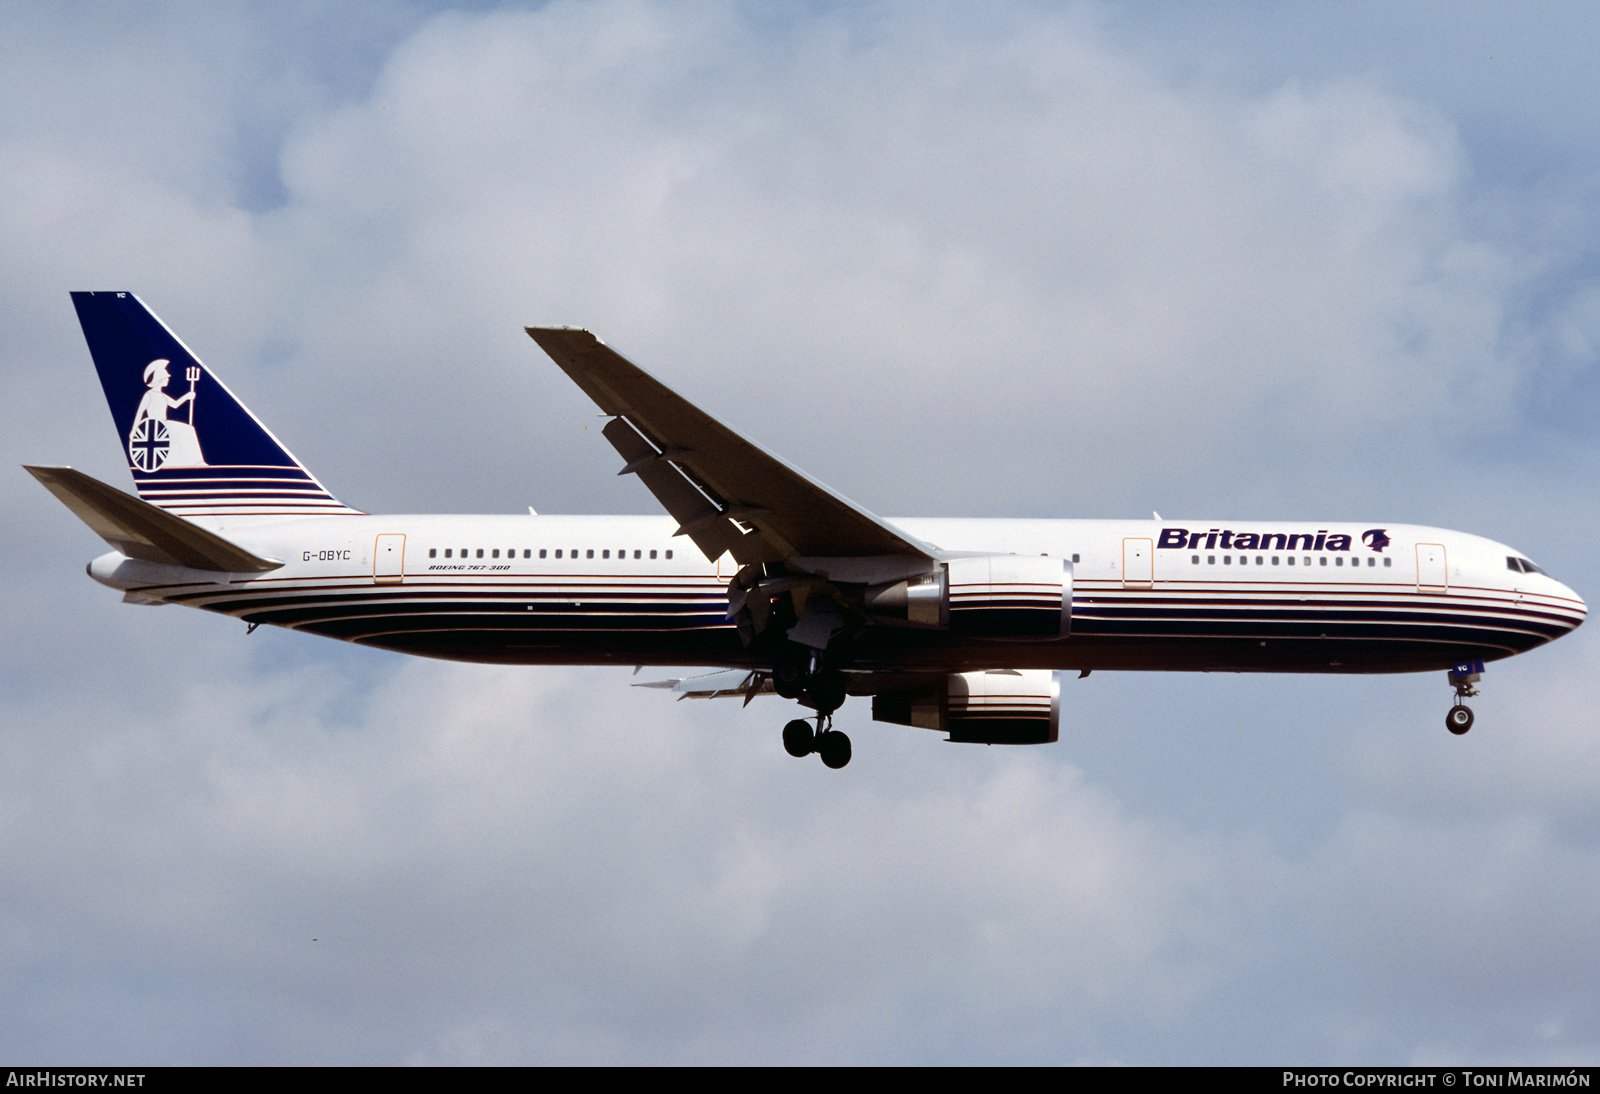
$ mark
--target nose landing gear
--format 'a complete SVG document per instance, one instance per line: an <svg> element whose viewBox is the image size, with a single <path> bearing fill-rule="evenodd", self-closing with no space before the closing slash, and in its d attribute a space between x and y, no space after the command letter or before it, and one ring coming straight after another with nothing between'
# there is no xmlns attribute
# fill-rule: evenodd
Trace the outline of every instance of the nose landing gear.
<svg viewBox="0 0 1600 1094"><path fill-rule="evenodd" d="M1484 671L1484 664L1482 659L1457 663L1450 669L1448 679L1455 692L1455 703L1447 713L1445 720L1448 730L1454 735L1463 735L1471 729L1475 720L1473 712L1462 700L1479 695L1476 685Z"/></svg>

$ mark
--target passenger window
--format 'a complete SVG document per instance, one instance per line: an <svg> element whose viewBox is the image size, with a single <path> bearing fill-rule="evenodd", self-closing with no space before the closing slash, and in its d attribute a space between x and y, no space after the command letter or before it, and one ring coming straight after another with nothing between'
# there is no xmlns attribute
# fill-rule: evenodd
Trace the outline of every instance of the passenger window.
<svg viewBox="0 0 1600 1094"><path fill-rule="evenodd" d="M1231 565L1232 560L1230 555L1222 556L1224 566L1225 565Z"/></svg>
<svg viewBox="0 0 1600 1094"><path fill-rule="evenodd" d="M670 561L673 557L673 550L669 549L665 551L665 559Z"/></svg>
<svg viewBox="0 0 1600 1094"><path fill-rule="evenodd" d="M641 550L635 549L633 553L633 556L636 560L641 558Z"/></svg>
<svg viewBox="0 0 1600 1094"><path fill-rule="evenodd" d="M1327 565L1327 556L1319 556L1319 564L1323 566Z"/></svg>
<svg viewBox="0 0 1600 1094"><path fill-rule="evenodd" d="M433 558L437 557L437 549L430 549L429 553L429 557Z"/></svg>
<svg viewBox="0 0 1600 1094"><path fill-rule="evenodd" d="M444 557L448 559L452 557L452 549L445 549L445 555Z"/></svg>
<svg viewBox="0 0 1600 1094"><path fill-rule="evenodd" d="M1216 565L1216 556L1207 555L1207 565Z"/></svg>
<svg viewBox="0 0 1600 1094"><path fill-rule="evenodd" d="M602 556L605 560L610 558L610 550L602 550ZM592 558L592 551L591 556Z"/></svg>
<svg viewBox="0 0 1600 1094"><path fill-rule="evenodd" d="M1302 563L1306 566L1312 565L1312 558L1309 556L1305 556Z"/></svg>
<svg viewBox="0 0 1600 1094"><path fill-rule="evenodd" d="M594 555L594 550L589 548L586 552L586 558L593 559Z"/></svg>
<svg viewBox="0 0 1600 1094"><path fill-rule="evenodd" d="M1191 560L1193 565L1198 565L1199 561L1199 555L1194 555Z"/></svg>
<svg viewBox="0 0 1600 1094"><path fill-rule="evenodd" d="M484 549L476 549L476 557L480 559L484 557Z"/></svg>
<svg viewBox="0 0 1600 1094"><path fill-rule="evenodd" d="M653 560L657 558L657 553L654 549L649 552L649 558Z"/></svg>
<svg viewBox="0 0 1600 1094"><path fill-rule="evenodd" d="M555 556L557 559L561 559L563 557L563 553L562 549L556 549Z"/></svg>
<svg viewBox="0 0 1600 1094"><path fill-rule="evenodd" d="M1392 559L1385 556L1384 563L1384 567L1390 567L1392 564Z"/></svg>
<svg viewBox="0 0 1600 1094"><path fill-rule="evenodd" d="M1279 565L1279 556L1272 556L1272 565Z"/></svg>
<svg viewBox="0 0 1600 1094"><path fill-rule="evenodd" d="M545 559L547 556L547 549L540 549L538 557L541 559Z"/></svg>
<svg viewBox="0 0 1600 1094"><path fill-rule="evenodd" d="M1072 562L1076 564L1080 562L1080 557L1078 553L1073 553L1071 557Z"/></svg>
<svg viewBox="0 0 1600 1094"><path fill-rule="evenodd" d="M1292 566L1296 564L1295 556L1288 556L1287 560L1287 564Z"/></svg>
<svg viewBox="0 0 1600 1094"><path fill-rule="evenodd" d="M491 557L497 559L500 557L500 553L499 549L493 549L491 553ZM480 555L481 557L481 550Z"/></svg>

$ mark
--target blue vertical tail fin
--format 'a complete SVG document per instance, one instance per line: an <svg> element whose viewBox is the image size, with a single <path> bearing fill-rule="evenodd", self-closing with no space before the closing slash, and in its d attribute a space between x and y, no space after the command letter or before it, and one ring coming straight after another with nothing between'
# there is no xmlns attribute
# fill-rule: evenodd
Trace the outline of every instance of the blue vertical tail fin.
<svg viewBox="0 0 1600 1094"><path fill-rule="evenodd" d="M132 292L73 292L72 298L141 498L183 517L288 517L357 514L333 496Z"/></svg>

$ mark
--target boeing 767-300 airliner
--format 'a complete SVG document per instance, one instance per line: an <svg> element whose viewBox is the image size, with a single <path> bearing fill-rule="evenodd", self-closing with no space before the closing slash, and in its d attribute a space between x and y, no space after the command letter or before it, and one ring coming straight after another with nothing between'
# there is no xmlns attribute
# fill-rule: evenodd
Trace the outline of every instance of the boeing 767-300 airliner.
<svg viewBox="0 0 1600 1094"><path fill-rule="evenodd" d="M1456 695L1446 726L1465 734L1484 663L1535 648L1579 626L1585 602L1514 549L1467 533L1373 521L1350 522L892 519L874 515L722 425L583 329L532 326L526 332L611 420L601 432L666 511L667 516L369 515L336 500L132 292L72 293L139 497L65 467L27 468L114 549L89 564L89 574L139 604L174 603L411 654L501 664L707 665L721 671L658 685L692 697L783 695L815 712L784 727L784 748L842 768L852 747L831 716L851 696L870 696L874 720L934 729L961 743L1040 744L1058 740L1060 673L1099 670L1367 673L1445 670Z"/></svg>

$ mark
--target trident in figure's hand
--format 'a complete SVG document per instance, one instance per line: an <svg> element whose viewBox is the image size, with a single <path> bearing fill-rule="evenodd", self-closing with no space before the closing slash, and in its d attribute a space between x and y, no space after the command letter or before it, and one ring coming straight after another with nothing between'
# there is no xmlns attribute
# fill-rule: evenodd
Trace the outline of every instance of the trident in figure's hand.
<svg viewBox="0 0 1600 1094"><path fill-rule="evenodd" d="M186 377L190 384L190 407L189 420L192 426L194 420L194 410L196 385L201 374L201 369L196 366L189 366L186 371Z"/></svg>

